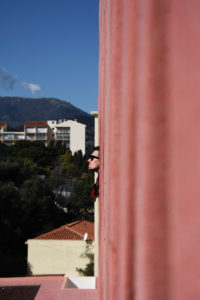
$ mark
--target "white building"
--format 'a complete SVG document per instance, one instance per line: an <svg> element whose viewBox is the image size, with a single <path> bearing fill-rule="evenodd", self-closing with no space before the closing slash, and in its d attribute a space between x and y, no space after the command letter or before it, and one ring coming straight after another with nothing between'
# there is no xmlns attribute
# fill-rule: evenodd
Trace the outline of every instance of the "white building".
<svg viewBox="0 0 200 300"><path fill-rule="evenodd" d="M86 264L90 262L88 258L83 256L86 250L86 240L92 242L90 244L92 252L94 251L94 223L84 220L80 220L78 221L64 225L47 233L43 234L32 239L28 239L26 243L28 247L28 262L30 270L33 275L60 274L65 274L68 276L75 276L79 275L77 268L85 269Z"/></svg>
<svg viewBox="0 0 200 300"><path fill-rule="evenodd" d="M86 125L78 122L75 120L59 120L58 122L54 120L50 120L52 121L47 121L48 125L51 129L52 131L52 139L58 141L63 141L65 142L67 147L71 150L72 154L78 150L81 150L84 155L85 153L85 137Z"/></svg>
<svg viewBox="0 0 200 300"><path fill-rule="evenodd" d="M85 152L85 137L86 125L80 123L75 120L74 121L70 120L58 120L60 121L52 120L47 121L29 121L25 122L24 127L24 132L13 132L7 131L7 126L5 122L0 122L0 141L8 145L14 145L18 140L41 141L47 146L51 140L56 141L60 141L65 143L66 147L70 149L73 155L75 151L81 150L84 156Z"/></svg>
<svg viewBox="0 0 200 300"><path fill-rule="evenodd" d="M26 123L25 121L24 128L25 140L34 141L40 141L44 142L46 146L49 142L51 138L51 131L48 125L47 121L27 121Z"/></svg>

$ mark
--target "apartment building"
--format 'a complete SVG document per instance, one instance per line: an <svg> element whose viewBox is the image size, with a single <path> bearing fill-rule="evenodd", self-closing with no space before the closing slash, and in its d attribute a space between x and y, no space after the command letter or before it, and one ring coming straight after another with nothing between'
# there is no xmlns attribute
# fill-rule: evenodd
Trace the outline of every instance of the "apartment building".
<svg viewBox="0 0 200 300"><path fill-rule="evenodd" d="M6 122L0 122L0 142L4 143L9 146L14 144L20 140L39 141L43 141L46 147L51 140L55 141L60 141L66 145L66 148L69 148L72 152L73 155L75 151L81 150L84 155L85 153L85 133L86 125L80 123L75 120L64 120L55 121L57 120L38 121L29 121L25 122L24 127L24 132L15 132L7 131L7 126Z"/></svg>
<svg viewBox="0 0 200 300"><path fill-rule="evenodd" d="M23 139L24 139L24 132L13 132L9 131L8 133L7 129L7 125L6 122L0 122L0 142L2 142L8 145L12 145L17 141Z"/></svg>
<svg viewBox="0 0 200 300"><path fill-rule="evenodd" d="M83 154L85 154L85 135L86 125L85 125L81 123L77 122L77 120L67 120L63 119L65 120L54 121L56 120L47 121L48 125L51 129L51 134L52 134L51 138L52 140L65 142L66 146L67 147L69 147L73 154L77 149L82 151Z"/></svg>
<svg viewBox="0 0 200 300"><path fill-rule="evenodd" d="M25 140L36 141L43 141L47 147L47 145L51 139L51 131L48 125L47 121L26 121L24 125L24 135Z"/></svg>

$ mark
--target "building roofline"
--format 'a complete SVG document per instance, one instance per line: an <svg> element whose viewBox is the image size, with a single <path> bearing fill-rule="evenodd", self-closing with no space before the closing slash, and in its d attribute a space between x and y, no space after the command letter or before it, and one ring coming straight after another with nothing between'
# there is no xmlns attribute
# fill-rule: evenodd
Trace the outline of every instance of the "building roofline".
<svg viewBox="0 0 200 300"><path fill-rule="evenodd" d="M31 239L28 239L27 242L31 240L83 240L84 238L84 234L79 232L78 231L71 228L71 227L80 223L84 221L85 222L92 224L94 224L94 223L89 221L83 220L80 220L67 224L60 226L60 227L48 232L35 237ZM76 238L62 238L56 237L56 233L64 234L61 232L64 230L66 230L70 232L68 233L70 236L70 233L76 236L74 237ZM87 240L94 240L94 238L90 238ZM52 235L55 235L53 238ZM67 236L67 233L66 234Z"/></svg>
<svg viewBox="0 0 200 300"><path fill-rule="evenodd" d="M23 124L26 126L48 126L48 125L47 121L27 121Z"/></svg>

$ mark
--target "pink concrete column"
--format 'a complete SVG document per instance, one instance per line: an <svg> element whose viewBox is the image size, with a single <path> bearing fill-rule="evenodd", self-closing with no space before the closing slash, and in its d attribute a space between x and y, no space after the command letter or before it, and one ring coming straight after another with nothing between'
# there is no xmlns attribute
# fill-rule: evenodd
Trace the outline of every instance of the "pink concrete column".
<svg viewBox="0 0 200 300"><path fill-rule="evenodd" d="M199 254L200 250L200 157L200 121L200 54L200 2L194 0L188 1L166 0L100 0L99 112L100 120L101 168L100 187L100 215L99 300L159 300L163 299L178 300L198 300L200 296L199 274L200 266Z"/></svg>
<svg viewBox="0 0 200 300"><path fill-rule="evenodd" d="M170 138L169 151L170 163L169 174L170 184L169 195L170 203L169 207L170 211L170 217L169 221L171 230L169 242L170 256L170 267L171 275L169 279L171 299L194 299L196 300L200 298L200 287L199 283L200 269L200 261L199 257L200 247L200 186L199 182L200 174L200 167L199 163L200 155L200 142L199 138L200 122L200 58L199 54L200 48L200 1L183 1L180 8L178 1L172 1L171 7L170 36L170 46L169 50L170 58L170 81L171 83L169 107L170 116L169 129Z"/></svg>

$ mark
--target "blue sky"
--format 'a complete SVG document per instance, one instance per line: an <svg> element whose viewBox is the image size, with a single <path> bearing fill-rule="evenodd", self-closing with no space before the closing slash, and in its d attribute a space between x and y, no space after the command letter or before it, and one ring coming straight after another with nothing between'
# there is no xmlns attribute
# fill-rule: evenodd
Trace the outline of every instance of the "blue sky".
<svg viewBox="0 0 200 300"><path fill-rule="evenodd" d="M99 0L0 0L0 96L17 96L37 98L44 97L52 97L67 101L87 112L97 109L98 85L98 18Z"/></svg>

